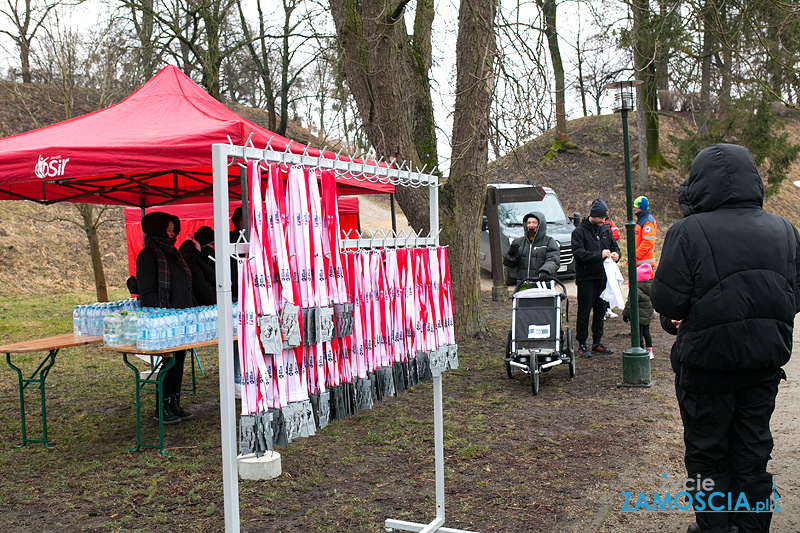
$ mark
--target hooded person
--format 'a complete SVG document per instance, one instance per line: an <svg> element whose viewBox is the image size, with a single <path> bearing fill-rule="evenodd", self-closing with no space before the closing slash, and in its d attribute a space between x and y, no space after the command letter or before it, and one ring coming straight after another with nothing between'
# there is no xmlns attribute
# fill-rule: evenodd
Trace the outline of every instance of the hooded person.
<svg viewBox="0 0 800 533"><path fill-rule="evenodd" d="M800 235L787 220L763 210L764 188L755 162L746 147L717 143L701 151L693 161L688 178L679 188L678 199L686 217L674 224L667 233L650 295L654 309L661 314L661 324L668 332L677 335L669 360L676 375L676 392L684 428L685 465L689 479L704 479L703 490L713 482L713 492L725 493L736 503L744 495L754 510L755 502L772 502L773 480L766 468L774 444L769 426L783 369L791 356L794 318L800 307ZM741 531L769 531L772 508L758 513L736 512L725 504L719 512L695 512L697 523L690 526L689 531L728 531L729 524Z"/></svg>
<svg viewBox="0 0 800 533"><path fill-rule="evenodd" d="M554 278L560 265L560 249L558 241L546 235L547 225L544 214L537 212L527 213L523 218L524 234L513 241L504 257L503 263L509 270L509 276L519 283L526 279L537 279L542 280Z"/></svg>
<svg viewBox="0 0 800 533"><path fill-rule="evenodd" d="M142 227L145 234L144 245L136 260L136 274L138 285L138 297L143 308L152 307L183 309L194 306L195 302L192 290L192 277L190 269L175 246L176 238L180 231L180 220L176 216L161 212L152 212L142 218ZM168 425L192 418L192 414L182 409L180 405L180 395L186 351L182 350L173 353L174 363L173 367L165 373L163 381L163 404L156 406L155 419L159 420L159 409L163 410L163 421Z"/></svg>
<svg viewBox="0 0 800 533"><path fill-rule="evenodd" d="M198 305L216 305L216 289L215 282L216 276L214 260L209 259L214 257L214 230L208 226L201 226L194 234L193 239L187 239L181 246L179 250L191 272L192 278L192 291Z"/></svg>

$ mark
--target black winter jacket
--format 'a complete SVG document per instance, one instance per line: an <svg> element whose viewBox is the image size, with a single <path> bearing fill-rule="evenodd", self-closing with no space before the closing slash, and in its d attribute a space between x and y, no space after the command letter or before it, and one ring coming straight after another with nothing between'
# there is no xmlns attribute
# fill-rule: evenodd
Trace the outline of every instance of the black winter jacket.
<svg viewBox="0 0 800 533"><path fill-rule="evenodd" d="M541 272L552 278L555 277L560 265L560 248L556 240L546 235L547 225L544 213L535 212L531 214L538 219L539 223L537 232L532 242L524 235L514 240L512 244L516 244L518 248L517 253L513 256L508 253L504 254L503 264L509 268L509 276L520 282L528 278L537 278Z"/></svg>
<svg viewBox="0 0 800 533"><path fill-rule="evenodd" d="M762 210L763 186L756 165L746 148L720 143L706 148L694 159L688 179L679 188L679 201L686 217L674 225L667 233L651 293L652 306L662 315L662 323L668 331L676 332L669 319L682 320L671 355L672 366L680 385L690 390L734 390L760 374L775 372L790 359L794 316L800 309L798 281L800 277L800 238L795 228L785 219Z"/></svg>
<svg viewBox="0 0 800 533"><path fill-rule="evenodd" d="M649 280L637 283L637 298L639 313L639 325L650 325L654 316L654 311L650 297L650 294L652 286L652 280ZM630 294L629 296L622 313L623 317L630 318Z"/></svg>
<svg viewBox="0 0 800 533"><path fill-rule="evenodd" d="M198 305L216 305L215 267L213 263L195 246L195 242L191 240L186 240L181 246L179 250L190 270L192 275L192 288L195 299Z"/></svg>
<svg viewBox="0 0 800 533"><path fill-rule="evenodd" d="M608 224L604 224L598 227L591 223L588 218L583 219L572 233L571 241L576 270L576 283L587 281L605 280L606 278L603 262L602 251L606 249L619 254L620 250L618 245L612 234Z"/></svg>
<svg viewBox="0 0 800 533"><path fill-rule="evenodd" d="M159 307L158 282L158 263L155 251L146 245L137 256L136 265L136 274L139 292L138 296L142 307ZM176 259L180 257L176 249L173 253L165 253L170 276L169 294L171 307L180 309L195 306L195 301L192 293L191 282L184 268Z"/></svg>

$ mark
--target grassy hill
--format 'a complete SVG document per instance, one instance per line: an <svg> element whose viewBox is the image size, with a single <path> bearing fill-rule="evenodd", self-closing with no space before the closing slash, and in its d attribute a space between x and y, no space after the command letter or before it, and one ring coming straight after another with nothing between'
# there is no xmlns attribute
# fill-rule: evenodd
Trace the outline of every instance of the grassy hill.
<svg viewBox="0 0 800 533"><path fill-rule="evenodd" d="M490 165L490 182L519 182L552 187L558 194L568 213L579 212L585 216L592 200L599 197L607 201L616 222L621 226L625 218L624 166L620 116L604 115L576 119L568 123L570 140L578 147L551 160L543 160L554 135L551 131ZM80 229L68 220L78 220L72 205L43 206L29 202L0 202L0 296L92 291L94 284L86 237ZM124 289L128 274L125 233L121 208L112 208L105 214L109 220L99 231L107 283L110 289ZM686 176L674 168L651 174L651 190L647 192L662 235L671 223L680 217L676 196L677 186ZM791 182L800 179L800 163L795 163L778 193L767 200L764 208L787 218L800 227L800 189ZM681 122L690 123L689 118L662 116L662 151L669 161L677 161L677 149L670 140L669 135L681 136ZM790 118L786 128L794 142L800 141L800 119ZM635 113L630 121L632 155L637 153ZM241 108L234 109L257 123L266 119L255 112L247 116ZM293 132L296 138L318 144L298 130ZM14 123L16 118L0 116L0 125ZM20 109L11 105L7 109Z"/></svg>
<svg viewBox="0 0 800 533"><path fill-rule="evenodd" d="M620 227L626 218L625 201L625 182L621 117L617 115L603 115L574 119L567 124L570 141L578 147L549 160L544 159L555 133L550 131L489 165L490 182L530 183L534 185L549 186L555 190L568 214L578 211L585 217L592 201L599 197L608 203L613 218ZM678 169L667 169L661 172L650 172L650 190L639 193L634 189L634 197L644 193L650 200L653 213L660 225L660 230L682 216L677 201L677 187L686 177L686 173ZM795 162L789 173L789 178L781 185L780 192L765 201L765 208L788 219L796 226L800 225L800 189L791 183L800 178L800 162ZM677 162L678 150L669 137L684 137L682 124L691 127L691 116L676 114L662 115L660 140L663 153L670 162ZM638 146L636 137L635 112L629 121L633 182L636 175ZM785 125L792 142L800 142L800 120L791 117Z"/></svg>

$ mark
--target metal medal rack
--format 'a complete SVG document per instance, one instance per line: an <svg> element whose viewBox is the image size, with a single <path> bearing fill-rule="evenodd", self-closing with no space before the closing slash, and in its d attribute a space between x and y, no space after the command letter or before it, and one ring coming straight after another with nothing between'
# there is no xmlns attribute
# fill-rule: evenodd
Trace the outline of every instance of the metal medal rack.
<svg viewBox="0 0 800 533"><path fill-rule="evenodd" d="M339 178L417 188L425 186L429 188L430 231L427 235L381 230L381 237L372 231L368 238L365 231L357 232L354 238L344 237L342 244L343 248L360 248L416 246L439 246L438 177L433 173L425 173L425 169L414 171L404 163L398 167L395 162L369 161L369 153L360 164L351 158L340 158L341 151L333 158L324 157L325 149L317 152L317 156L308 155L309 146L300 154L290 152L291 141L283 151L271 150L271 142L263 149L256 149L249 140L244 147L231 144L212 144L213 187L215 246L221 258L247 252L247 244L229 243L229 166L251 160L295 165L299 164L310 168L333 169ZM233 381L233 352L231 275L229 261L216 261L219 345L219 357L225 532L234 533L240 531L235 403ZM436 518L427 525L391 519L385 521L386 531L400 530L416 532L471 533L463 530L442 527L445 520L442 386L441 374L433 377L434 404Z"/></svg>

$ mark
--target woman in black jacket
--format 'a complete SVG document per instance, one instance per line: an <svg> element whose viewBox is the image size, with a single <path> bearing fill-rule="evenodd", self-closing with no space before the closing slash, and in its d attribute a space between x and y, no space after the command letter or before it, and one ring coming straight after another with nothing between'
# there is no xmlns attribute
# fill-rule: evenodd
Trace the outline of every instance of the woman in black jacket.
<svg viewBox="0 0 800 533"><path fill-rule="evenodd" d="M215 265L212 259L214 255L214 232L209 226L203 226L194 233L194 240L188 239L180 246L180 253L191 271L192 279L192 291L198 305L216 305Z"/></svg>
<svg viewBox="0 0 800 533"><path fill-rule="evenodd" d="M140 302L142 307L187 308L195 305L192 289L192 278L190 270L181 255L175 247L176 237L180 231L180 221L176 216L160 212L153 212L142 218L142 227L145 234L144 247L137 257L136 268ZM180 405L180 393L186 352L182 350L174 352L174 365L165 375L163 382L163 406L156 406L155 419L159 418L159 408L163 409L163 420L165 424L171 424L192 418L192 414L182 409Z"/></svg>

